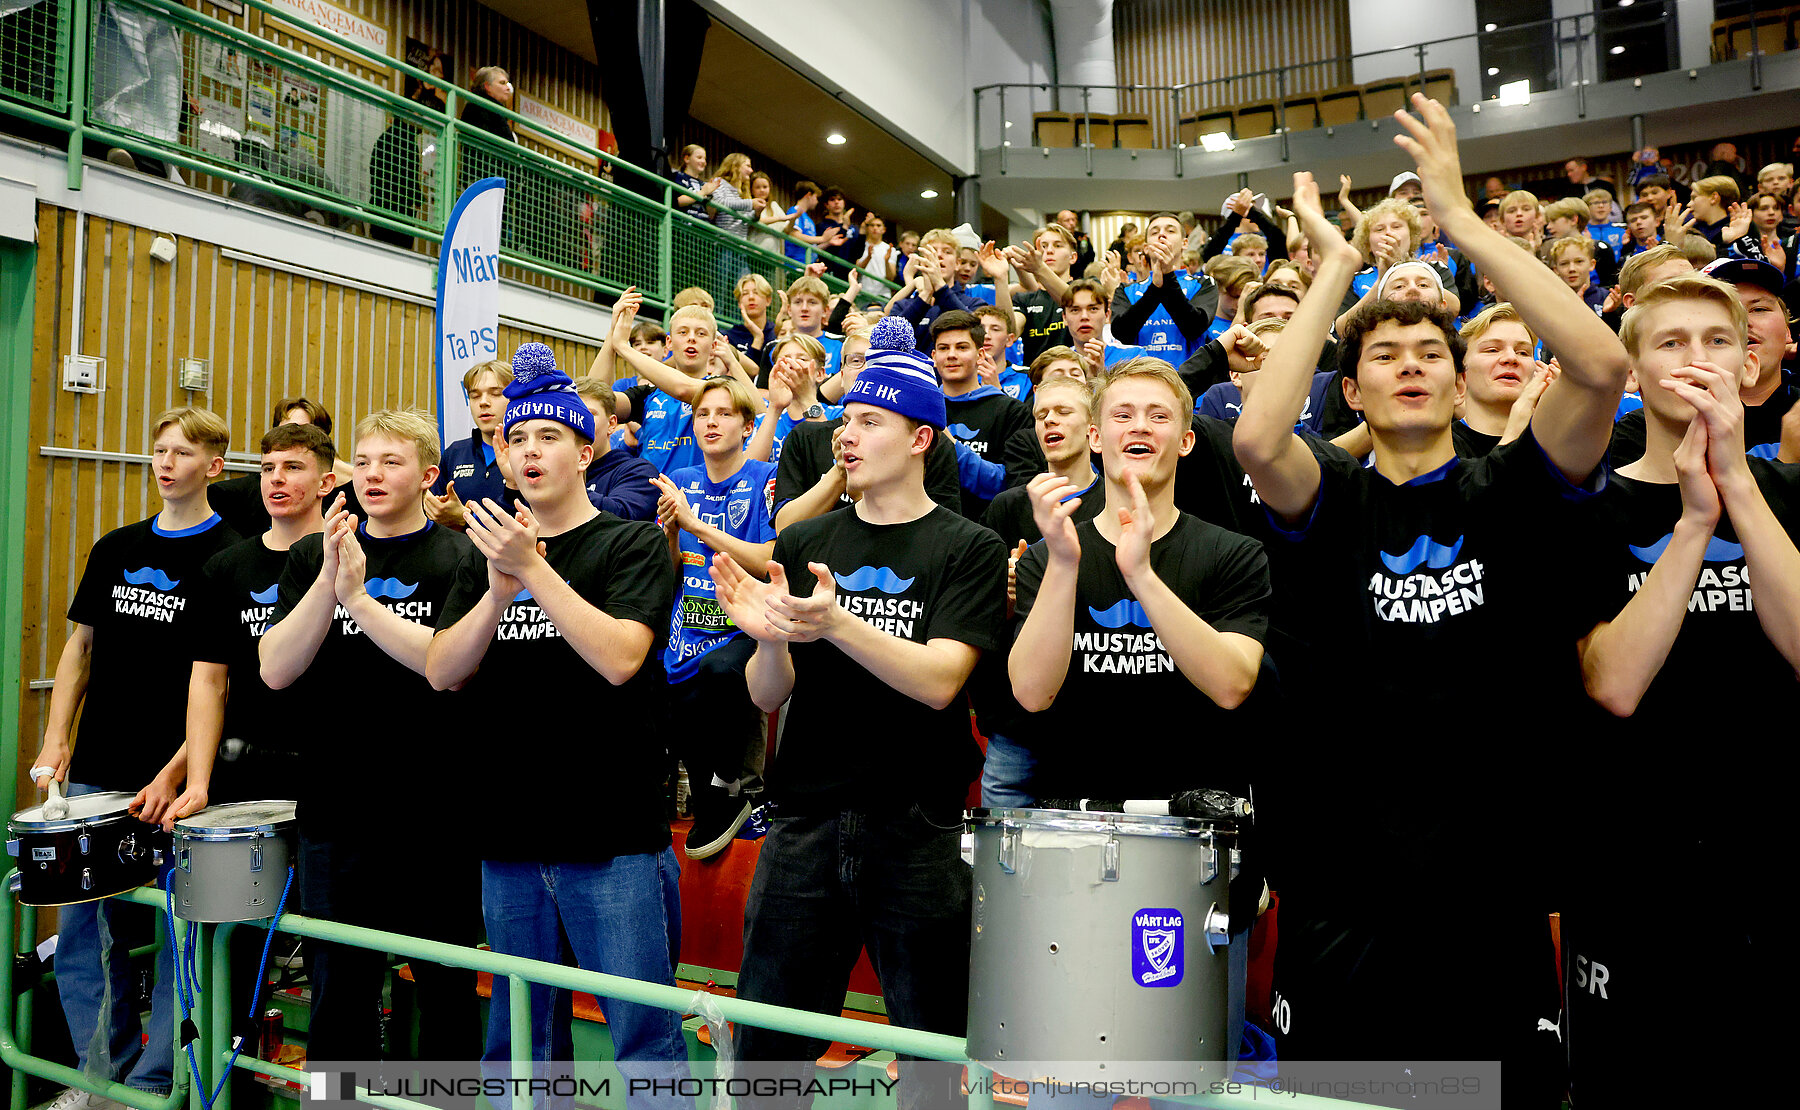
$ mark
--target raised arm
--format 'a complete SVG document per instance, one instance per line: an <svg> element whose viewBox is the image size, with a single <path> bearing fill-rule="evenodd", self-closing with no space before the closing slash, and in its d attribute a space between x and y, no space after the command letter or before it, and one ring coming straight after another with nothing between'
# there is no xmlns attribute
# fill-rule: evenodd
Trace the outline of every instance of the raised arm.
<svg viewBox="0 0 1800 1110"><path fill-rule="evenodd" d="M1618 404L1631 363L1617 336L1553 271L1488 226L1477 215L1464 192L1454 125L1442 104L1415 93L1412 103L1419 116L1396 112L1404 132L1394 140L1413 157L1433 219L1448 237L1518 310L1526 323L1557 356L1561 370L1555 388L1546 392L1531 422L1533 434L1553 465L1572 483L1584 483L1605 457Z"/></svg>
<svg viewBox="0 0 1800 1110"><path fill-rule="evenodd" d="M1336 308L1348 288L1360 260L1357 251L1326 223L1311 173L1294 174L1294 210L1308 236L1317 243L1321 258L1313 285L1285 329L1283 337L1265 361L1256 388L1245 402L1233 435L1234 452L1267 508L1290 525L1304 521L1317 501L1321 478L1318 460L1294 430L1311 389L1311 381Z"/></svg>
<svg viewBox="0 0 1800 1110"><path fill-rule="evenodd" d="M623 359L629 368L637 374L640 380L651 385L679 401L690 404L699 396L701 380L690 376L667 363L660 362L632 348L627 344L614 341L613 345L616 357Z"/></svg>

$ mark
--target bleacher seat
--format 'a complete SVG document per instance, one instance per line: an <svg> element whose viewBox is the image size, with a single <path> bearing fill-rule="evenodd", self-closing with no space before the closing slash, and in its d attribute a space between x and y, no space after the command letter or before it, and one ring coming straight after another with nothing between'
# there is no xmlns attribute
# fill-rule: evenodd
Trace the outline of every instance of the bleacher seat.
<svg viewBox="0 0 1800 1110"><path fill-rule="evenodd" d="M1239 107L1235 113L1235 138L1244 139L1266 136L1274 134L1277 126L1277 113L1274 103L1259 103Z"/></svg>
<svg viewBox="0 0 1800 1110"><path fill-rule="evenodd" d="M1099 149L1111 149L1115 144L1114 120L1112 116L1096 113L1088 113L1084 116L1079 114L1074 117L1078 135L1086 132L1078 145L1090 145Z"/></svg>
<svg viewBox="0 0 1800 1110"><path fill-rule="evenodd" d="M1281 103L1283 115L1282 123L1289 131L1309 130L1319 126L1319 102L1316 94L1296 94L1284 98Z"/></svg>
<svg viewBox="0 0 1800 1110"><path fill-rule="evenodd" d="M1042 147L1072 147L1076 145L1076 129L1074 120L1067 113L1042 112L1033 114L1033 144Z"/></svg>
<svg viewBox="0 0 1800 1110"><path fill-rule="evenodd" d="M1388 116L1406 106L1408 93L1407 82L1404 78L1394 78L1367 83L1362 88L1362 99L1366 118L1373 120Z"/></svg>
<svg viewBox="0 0 1800 1110"><path fill-rule="evenodd" d="M1359 85L1324 91L1318 98L1318 113L1321 126L1339 126L1363 119L1363 105L1362 90Z"/></svg>
<svg viewBox="0 0 1800 1110"><path fill-rule="evenodd" d="M1150 149L1156 145L1154 131L1148 116L1118 115L1113 120L1117 146L1126 149Z"/></svg>
<svg viewBox="0 0 1800 1110"><path fill-rule="evenodd" d="M1222 132L1236 138L1234 114L1230 108L1208 110L1182 120L1180 131L1183 142L1190 146L1200 146L1200 135Z"/></svg>

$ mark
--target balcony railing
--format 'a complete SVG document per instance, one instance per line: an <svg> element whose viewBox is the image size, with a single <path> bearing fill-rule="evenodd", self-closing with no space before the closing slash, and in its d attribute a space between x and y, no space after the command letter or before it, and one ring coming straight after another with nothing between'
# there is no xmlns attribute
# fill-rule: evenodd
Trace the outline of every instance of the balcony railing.
<svg viewBox="0 0 1800 1110"><path fill-rule="evenodd" d="M83 152L114 147L227 183L231 196L340 227L383 230L435 250L457 194L483 175L505 177L509 187L503 226L503 261L520 270L585 290L613 294L636 285L650 304L664 308L677 290L696 285L710 292L724 317L736 316L732 286L751 271L783 289L805 266L784 252L790 245L806 258L822 257L810 244L752 226L753 242L676 209L681 188L665 178L581 143L482 97L479 102L539 145L571 152L566 161L459 120L469 91L327 30L306 26L307 34L441 92L442 108L410 98L170 0L25 0L0 19L0 113L68 135L69 186L80 188ZM281 11L260 0L243 0L247 6L281 19ZM828 273L826 282L839 291L846 283ZM874 291L880 275L864 274Z"/></svg>

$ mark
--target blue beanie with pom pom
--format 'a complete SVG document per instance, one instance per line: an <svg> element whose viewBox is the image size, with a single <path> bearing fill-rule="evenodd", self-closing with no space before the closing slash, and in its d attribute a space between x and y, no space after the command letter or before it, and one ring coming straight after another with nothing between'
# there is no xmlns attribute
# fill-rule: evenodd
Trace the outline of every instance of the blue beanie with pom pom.
<svg viewBox="0 0 1800 1110"><path fill-rule="evenodd" d="M862 403L885 409L939 429L945 426L947 418L945 402L934 368L929 358L917 351L915 326L902 317L889 315L877 322L870 335L870 346L863 369L842 399L843 404Z"/></svg>

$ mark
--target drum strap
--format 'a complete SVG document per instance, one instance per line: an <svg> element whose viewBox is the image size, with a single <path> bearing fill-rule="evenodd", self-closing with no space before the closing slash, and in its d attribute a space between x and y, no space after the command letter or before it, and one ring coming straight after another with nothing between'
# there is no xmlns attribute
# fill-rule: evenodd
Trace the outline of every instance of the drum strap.
<svg viewBox="0 0 1800 1110"><path fill-rule="evenodd" d="M200 1037L191 1017L198 993L197 959L199 922L187 922L187 945L181 944L177 937L175 922L174 870L171 869L165 883L166 919L176 978L177 993L182 1013L180 1040L185 1046L195 1089L199 1092L206 1110L210 1110L228 1082L243 1045L243 1037L234 1038L233 1054L220 1075L218 1084L208 1095L198 1067L194 1044ZM273 941L294 881L295 869L290 865L278 906L267 930L248 1016L254 1021L260 1006L260 997L266 978L266 969Z"/></svg>

